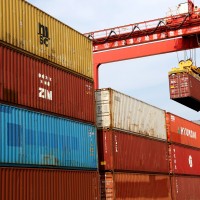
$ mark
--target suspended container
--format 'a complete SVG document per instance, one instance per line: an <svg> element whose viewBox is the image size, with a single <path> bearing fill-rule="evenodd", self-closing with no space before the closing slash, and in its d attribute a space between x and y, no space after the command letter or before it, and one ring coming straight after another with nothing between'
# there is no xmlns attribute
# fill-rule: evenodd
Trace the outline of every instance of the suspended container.
<svg viewBox="0 0 200 200"><path fill-rule="evenodd" d="M200 92L199 94L200 88L200 80L199 80L191 75L192 74L184 73L178 73L174 74L170 74L169 77L169 81L170 99L171 99L179 103L196 111L199 111L200 109Z"/></svg>
<svg viewBox="0 0 200 200"><path fill-rule="evenodd" d="M170 171L172 174L176 174L195 175L200 175L200 149L196 149L183 146L179 145L171 144L173 145L169 145L169 151L170 167Z"/></svg>
<svg viewBox="0 0 200 200"><path fill-rule="evenodd" d="M116 172L113 173L109 172L105 172L100 174L101 197L101 199L108 200L119 200L126 199L143 200L141 199L150 200L171 200L170 178L166 175L144 174L139 174L123 172L120 173Z"/></svg>
<svg viewBox="0 0 200 200"><path fill-rule="evenodd" d="M172 143L174 143L186 145L193 147L200 148L200 125L196 123L185 119L175 115L171 113L166 113L167 132L168 141Z"/></svg>
<svg viewBox="0 0 200 200"><path fill-rule="evenodd" d="M0 137L0 164L9 166L14 165L30 165L60 167L78 169L78 168L97 169L97 147L96 128L95 126L64 118L56 117L19 108L0 104L0 128L1 132Z"/></svg>
<svg viewBox="0 0 200 200"><path fill-rule="evenodd" d="M98 135L98 143L99 165L99 170L116 171L148 172L163 173L169 173L168 148L167 142L162 141L139 136L119 131L103 129L97 131Z"/></svg>
<svg viewBox="0 0 200 200"><path fill-rule="evenodd" d="M165 115L165 111L158 108L136 99L127 95L121 93L110 88L96 90L95 94L96 102L97 128L100 129L112 128L139 134L163 140L166 140L166 128Z"/></svg>
<svg viewBox="0 0 200 200"><path fill-rule="evenodd" d="M1 23L0 41L14 46L35 55L52 62L56 64L65 69L71 70L93 79L92 51L92 42L82 34L61 22L39 9L35 7L26 1L22 0L1 0L0 3L0 25Z"/></svg>
<svg viewBox="0 0 200 200"><path fill-rule="evenodd" d="M25 200L29 199L36 200L67 200L76 200L80 199L91 200L99 200L99 176L98 172L94 171L78 171L60 170L35 168L22 168L0 167L0 182L3 184L0 184L0 199L5 200Z"/></svg>
<svg viewBox="0 0 200 200"><path fill-rule="evenodd" d="M70 72L65 71L55 67L47 62L43 62L28 55L7 47L0 44L0 101L2 102L9 103L43 111L84 121L94 124L95 122L95 109L94 82Z"/></svg>

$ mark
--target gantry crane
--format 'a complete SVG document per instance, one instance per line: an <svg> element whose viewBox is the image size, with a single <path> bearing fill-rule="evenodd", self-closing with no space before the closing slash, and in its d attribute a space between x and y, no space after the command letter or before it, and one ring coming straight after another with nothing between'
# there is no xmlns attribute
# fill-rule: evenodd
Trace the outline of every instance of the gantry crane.
<svg viewBox="0 0 200 200"><path fill-rule="evenodd" d="M177 11L175 14L171 13L166 17L143 22L122 26L86 33L85 35L93 41L93 46L94 74L95 88L98 88L98 68L101 64L130 59L154 55L190 49L196 48L200 46L200 9L190 0L185 3L178 4Z"/></svg>

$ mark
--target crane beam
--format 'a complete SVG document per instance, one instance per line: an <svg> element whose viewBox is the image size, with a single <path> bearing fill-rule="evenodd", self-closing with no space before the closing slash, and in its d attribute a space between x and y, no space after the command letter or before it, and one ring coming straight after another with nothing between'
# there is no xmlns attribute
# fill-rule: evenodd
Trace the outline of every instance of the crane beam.
<svg viewBox="0 0 200 200"><path fill-rule="evenodd" d="M160 31L155 31L155 33L150 33L154 30L151 30L153 29L146 31L145 35L140 31L135 32L135 34L127 39L121 35L117 37L113 37L108 39L106 42L102 43L101 42L97 43L94 40L93 43L93 52L95 52L109 50L117 48L126 47L134 45L137 45L152 42L156 42L158 41L171 39L179 37L183 37L195 34L199 34L200 32L200 19L197 20L199 20L198 25L193 26L191 25L186 28L182 28L175 30L171 30L165 31L164 27L160 28L159 27Z"/></svg>
<svg viewBox="0 0 200 200"><path fill-rule="evenodd" d="M95 88L96 88L97 90L99 81L98 78L98 67L102 64L131 59L149 56L167 53L191 49L199 47L198 41L196 35L192 35L194 36L175 38L170 40L170 39L151 43L147 43L140 45L135 45L125 48L114 49L112 50L107 51L97 52L93 54L93 58L94 64L93 64Z"/></svg>
<svg viewBox="0 0 200 200"><path fill-rule="evenodd" d="M94 76L95 88L98 88L98 68L101 64L143 57L190 49L199 47L200 25L200 8L194 5L192 1L188 0L187 5L184 3L178 5L178 14L174 14L170 13L168 17L151 20L134 24L105 29L84 34L92 40L93 44Z"/></svg>

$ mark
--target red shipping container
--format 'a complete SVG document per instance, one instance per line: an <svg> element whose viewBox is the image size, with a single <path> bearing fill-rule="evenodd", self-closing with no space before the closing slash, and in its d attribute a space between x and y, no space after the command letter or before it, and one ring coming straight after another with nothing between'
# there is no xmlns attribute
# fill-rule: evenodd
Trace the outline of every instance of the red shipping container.
<svg viewBox="0 0 200 200"><path fill-rule="evenodd" d="M199 200L200 198L200 188L199 190L200 182L200 177L196 176L172 176L171 179L172 197L173 200Z"/></svg>
<svg viewBox="0 0 200 200"><path fill-rule="evenodd" d="M188 107L197 111L199 111L200 109L200 81L191 75L187 73L176 73L178 74L173 74L169 75L169 80L170 98L173 100Z"/></svg>
<svg viewBox="0 0 200 200"><path fill-rule="evenodd" d="M171 198L170 179L168 175L162 175L144 174L124 173L126 172L121 173L117 173L105 172L106 173L101 173L101 178L100 176L101 184L100 182L101 188L101 199L104 200L122 200L126 199L143 200L171 200Z"/></svg>
<svg viewBox="0 0 200 200"><path fill-rule="evenodd" d="M99 176L98 172L94 171L71 171L56 169L57 170L47 169L19 168L8 168L0 167L0 199L3 200L81 200L79 199L88 200L96 200L100 199L99 192Z"/></svg>
<svg viewBox="0 0 200 200"><path fill-rule="evenodd" d="M170 168L170 172L174 174L181 174L196 175L200 175L200 151L199 149L195 149L178 145L172 144L173 145L169 145L169 152Z"/></svg>
<svg viewBox="0 0 200 200"><path fill-rule="evenodd" d="M111 129L111 130L103 129L98 131L98 140L99 166L100 170L109 170L122 171L126 170L131 171L139 171L152 172L167 173L169 172L168 155L168 147L167 142L157 140L139 136L138 135L130 134L123 132Z"/></svg>
<svg viewBox="0 0 200 200"><path fill-rule="evenodd" d="M94 83L90 80L82 77L70 72L59 69L54 66L42 61L29 56L10 48L0 45L0 101L13 104L17 104L39 110L65 116L83 121L94 123L95 121L95 112L94 89Z"/></svg>
<svg viewBox="0 0 200 200"><path fill-rule="evenodd" d="M166 113L167 134L168 141L174 143L178 143L195 147L200 148L200 125L191 121L189 121L180 117L170 113Z"/></svg>

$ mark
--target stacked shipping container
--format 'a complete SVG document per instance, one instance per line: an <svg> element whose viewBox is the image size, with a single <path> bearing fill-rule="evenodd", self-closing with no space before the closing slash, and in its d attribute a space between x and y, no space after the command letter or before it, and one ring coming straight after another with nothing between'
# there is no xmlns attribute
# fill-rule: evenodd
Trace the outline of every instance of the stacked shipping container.
<svg viewBox="0 0 200 200"><path fill-rule="evenodd" d="M169 172L168 155L168 151L165 122L165 111L152 106L148 104L116 91L109 88L97 90L95 94L96 100L97 126L98 132L99 162L99 166L101 173L101 195L102 199L170 199L171 197ZM163 189L159 189L158 186L163 186Z"/></svg>
<svg viewBox="0 0 200 200"><path fill-rule="evenodd" d="M95 110L92 58L92 43L86 37L23 0L0 0L0 23L2 27L0 34L0 138L1 145L0 150L0 199L10 200L15 199L87 199L100 199L99 190L101 186L101 199L155 199L198 200L200 196L199 190L200 178L199 162L200 158L200 149L199 136L200 126L148 104L111 89L96 90L96 118L95 120ZM189 77L184 75L180 77L170 77L171 98L176 100L184 105L190 103L191 108L198 110L197 102L199 98L195 82ZM97 135L98 137L99 161L97 157ZM96 130L95 121L98 128L98 135ZM98 164L100 169L100 175L98 171ZM99 175L101 179L99 186Z"/></svg>
<svg viewBox="0 0 200 200"><path fill-rule="evenodd" d="M14 49L9 48L0 44L0 92L0 101L12 104L16 104L21 106L30 108L67 117L84 121L93 124L95 123L94 89L92 81L81 76L68 71L57 68L47 62L42 61L31 56L23 53Z"/></svg>
<svg viewBox="0 0 200 200"><path fill-rule="evenodd" d="M1 144L0 151L0 198L5 200L18 199L99 199L99 183L97 153L97 138L95 122L95 107L93 73L92 58L92 43L86 37L23 0L2 0L0 3L0 22L2 29L0 33L0 137Z"/></svg>
<svg viewBox="0 0 200 200"><path fill-rule="evenodd" d="M187 199L193 199L198 200L200 196L198 188L200 171L199 170L200 161L199 138L200 127L199 125L169 113L126 95L108 88L95 91L97 116L99 165L101 181L101 199L174 199L178 200Z"/></svg>
<svg viewBox="0 0 200 200"><path fill-rule="evenodd" d="M16 168L8 167L10 168L0 167L0 180L2 184L0 184L0 199L3 200L58 200L81 200L79 199L88 200L95 200L99 199L99 190L98 171L82 171L60 170L52 169L30 168Z"/></svg>
<svg viewBox="0 0 200 200"><path fill-rule="evenodd" d="M199 188L200 176L200 168L199 170L200 162L200 125L182 118L171 113L166 113L167 134L169 145L169 154L170 172L171 176L172 194L173 199L179 200L186 199L191 199L198 200L200 196Z"/></svg>
<svg viewBox="0 0 200 200"><path fill-rule="evenodd" d="M99 153L99 166L100 170L107 171L131 171L138 172L140 171L145 172L168 173L169 169L168 168L168 150L166 142L161 141L143 137L139 136L135 134L125 133L122 129L121 131L113 129L109 130L110 129L98 129Z"/></svg>
<svg viewBox="0 0 200 200"><path fill-rule="evenodd" d="M15 107L0 104L0 126L1 130L0 141L0 163L6 164L37 165L44 165L61 166L67 168L76 168L97 169L96 128L94 125L87 124L65 118L61 118L31 111Z"/></svg>
<svg viewBox="0 0 200 200"><path fill-rule="evenodd" d="M165 175L157 174L141 174L125 172L117 172L113 173L109 172L105 172L101 174L101 199L105 200L108 199L121 199L119 200L126 199L130 199L139 200L143 199L160 200L171 200L170 184L170 180L169 176Z"/></svg>
<svg viewBox="0 0 200 200"><path fill-rule="evenodd" d="M1 0L0 5L0 23L2 28L0 34L0 39L1 43L9 44L17 48L46 60L48 62L54 63L60 67L77 73L87 77L88 78L93 79L92 54L92 45L91 41L75 30L59 21L37 8L30 4L26 1L22 0Z"/></svg>

